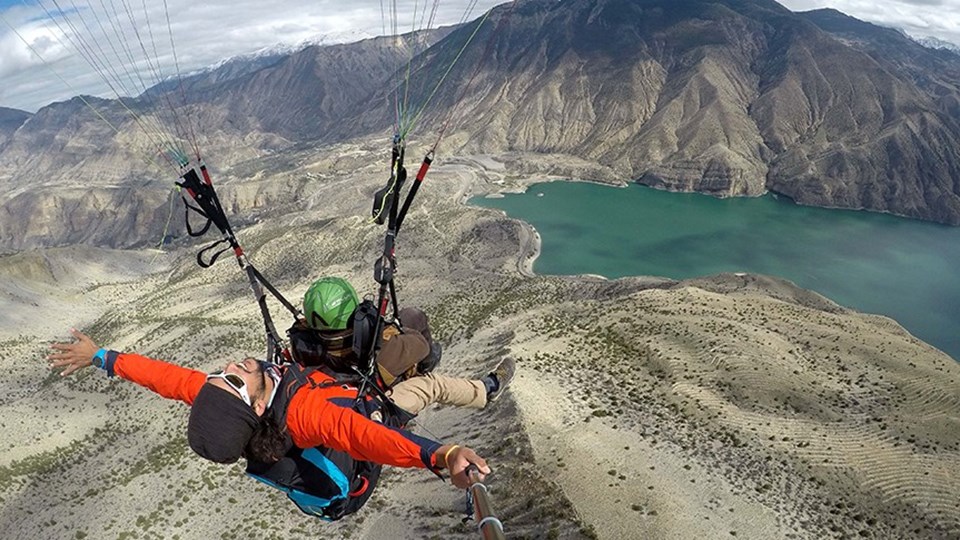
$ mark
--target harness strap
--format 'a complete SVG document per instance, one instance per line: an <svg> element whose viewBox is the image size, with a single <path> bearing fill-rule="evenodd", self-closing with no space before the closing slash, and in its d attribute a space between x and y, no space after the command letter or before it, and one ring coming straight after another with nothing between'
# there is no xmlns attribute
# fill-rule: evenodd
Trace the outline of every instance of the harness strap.
<svg viewBox="0 0 960 540"><path fill-rule="evenodd" d="M185 197L181 195L183 201L185 206L185 223L188 234L192 237L199 237L204 235L209 229L213 221L200 209L190 204ZM206 221L203 227L199 231L195 231L191 225L189 217L191 210L204 217Z"/></svg>
<svg viewBox="0 0 960 540"><path fill-rule="evenodd" d="M279 292L253 265L248 263L256 279L287 309L296 317L300 315L300 311Z"/></svg>
<svg viewBox="0 0 960 540"><path fill-rule="evenodd" d="M298 364L293 363L286 368L290 369L299 386L309 385L312 388L316 388L320 386L309 377L308 369L301 368Z"/></svg>
<svg viewBox="0 0 960 540"><path fill-rule="evenodd" d="M203 268L208 268L212 266L220 255L231 249L229 245L218 251L207 261L203 260L204 255L211 250L224 243L228 243L228 239L222 239L212 243L198 252L196 258L197 264ZM208 221L206 228L209 228L210 221Z"/></svg>
<svg viewBox="0 0 960 540"><path fill-rule="evenodd" d="M203 183L200 179L195 168L189 170L180 177L182 181L176 184L185 189L198 205L202 211L194 210L211 220L224 235L234 236L222 209L221 205L204 166L201 165L201 171L204 177Z"/></svg>

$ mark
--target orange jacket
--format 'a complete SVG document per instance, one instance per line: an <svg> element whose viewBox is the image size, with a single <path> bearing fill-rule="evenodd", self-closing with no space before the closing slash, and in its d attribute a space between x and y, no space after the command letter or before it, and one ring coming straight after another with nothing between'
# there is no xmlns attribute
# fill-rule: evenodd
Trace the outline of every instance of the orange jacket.
<svg viewBox="0 0 960 540"><path fill-rule="evenodd" d="M322 446L346 452L355 459L402 467L418 467L436 470L435 453L442 444L415 435L404 430L390 428L369 419L353 410L352 406L359 390L351 386L339 385L316 387L305 385L297 390L291 399L287 413L286 426L295 445L303 449ZM109 355L108 371L147 388L165 398L181 400L190 406L206 381L206 373L131 353L114 353ZM316 383L330 382L333 378L317 370L309 376Z"/></svg>

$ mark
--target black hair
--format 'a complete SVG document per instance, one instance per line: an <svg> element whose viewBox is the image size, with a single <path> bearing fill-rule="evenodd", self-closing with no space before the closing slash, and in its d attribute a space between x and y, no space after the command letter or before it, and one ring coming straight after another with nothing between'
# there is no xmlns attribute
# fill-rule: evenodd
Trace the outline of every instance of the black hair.
<svg viewBox="0 0 960 540"><path fill-rule="evenodd" d="M283 457L291 446L291 442L286 430L282 427L269 415L260 416L260 422L255 429L244 450L244 456L249 460L270 464L277 462Z"/></svg>

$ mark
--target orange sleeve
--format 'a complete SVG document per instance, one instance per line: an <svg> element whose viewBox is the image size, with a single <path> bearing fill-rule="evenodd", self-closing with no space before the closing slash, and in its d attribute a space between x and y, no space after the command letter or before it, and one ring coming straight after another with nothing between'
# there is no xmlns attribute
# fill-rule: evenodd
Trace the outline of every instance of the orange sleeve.
<svg viewBox="0 0 960 540"><path fill-rule="evenodd" d="M340 386L319 387L313 388L308 385L299 389L290 402L286 423L293 442L299 448L322 446L346 452L356 459L394 466L436 469L434 454L441 444L403 430L390 428L369 419L353 410L351 406L357 394L357 389Z"/></svg>
<svg viewBox="0 0 960 540"><path fill-rule="evenodd" d="M206 383L206 373L182 367L162 361L131 353L118 353L112 366L113 372L124 379L134 382L166 398L179 400L191 406L202 386Z"/></svg>

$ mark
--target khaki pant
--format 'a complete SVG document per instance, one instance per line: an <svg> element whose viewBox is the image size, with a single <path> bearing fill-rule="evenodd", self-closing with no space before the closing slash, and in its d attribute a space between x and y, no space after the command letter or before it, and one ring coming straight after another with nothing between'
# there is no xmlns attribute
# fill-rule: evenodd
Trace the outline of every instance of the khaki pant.
<svg viewBox="0 0 960 540"><path fill-rule="evenodd" d="M482 381L451 377L433 373L419 375L398 383L388 394L400 408L413 414L418 414L429 405L434 403L475 408L483 408L487 402L486 389Z"/></svg>

